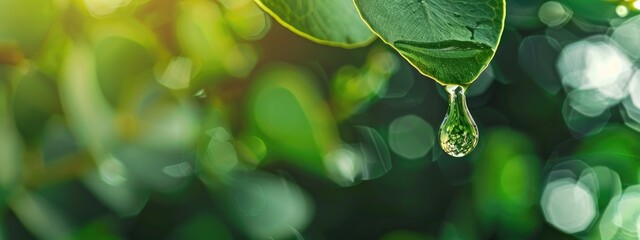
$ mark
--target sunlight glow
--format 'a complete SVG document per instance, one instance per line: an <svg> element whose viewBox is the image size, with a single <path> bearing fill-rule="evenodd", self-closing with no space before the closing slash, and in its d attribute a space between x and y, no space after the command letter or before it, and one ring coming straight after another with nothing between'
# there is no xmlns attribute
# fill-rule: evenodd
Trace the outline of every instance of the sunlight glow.
<svg viewBox="0 0 640 240"><path fill-rule="evenodd" d="M621 49L631 57L636 59L640 58L640 50L637 46L637 44L640 40L640 35L637 33L640 32L640 16L634 16L625 21L621 24L619 26L615 27L611 36L611 39L613 39Z"/></svg>
<svg viewBox="0 0 640 240"><path fill-rule="evenodd" d="M113 186L119 186L127 182L127 177L126 179L127 171L125 165L119 160L112 156L108 156L102 160L98 167L100 178L106 183Z"/></svg>
<svg viewBox="0 0 640 240"><path fill-rule="evenodd" d="M158 79L159 83L168 88L173 89L183 89L188 87L191 80L191 71L193 66L192 60L186 57L174 57L170 62L167 67L162 76Z"/></svg>
<svg viewBox="0 0 640 240"><path fill-rule="evenodd" d="M355 183L360 174L361 165L357 155L353 151L352 149L345 147L330 151L324 158L324 164L330 177L340 185L348 186Z"/></svg>
<svg viewBox="0 0 640 240"><path fill-rule="evenodd" d="M632 102L639 110L640 108L640 71L636 71L632 78L632 79L629 84L629 94Z"/></svg>
<svg viewBox="0 0 640 240"><path fill-rule="evenodd" d="M431 149L434 145L435 141L435 134L432 126L421 118L415 115L408 115L396 119L390 124L389 128L388 141L390 149L397 154L408 159L416 159L424 157Z"/></svg>
<svg viewBox="0 0 640 240"><path fill-rule="evenodd" d="M620 17L626 17L628 15L629 11L627 7L623 5L618 5L615 10L617 15Z"/></svg>
<svg viewBox="0 0 640 240"><path fill-rule="evenodd" d="M636 71L630 82L628 87L629 91L629 97L622 101L623 109L621 109L623 119L626 125L635 130L640 132L640 71Z"/></svg>
<svg viewBox="0 0 640 240"><path fill-rule="evenodd" d="M638 239L636 238L640 233L639 229L640 209L640 205L637 204L640 200L640 185L635 185L627 188L622 195L619 195L611 199L604 213L599 227L601 238L604 239Z"/></svg>
<svg viewBox="0 0 640 240"><path fill-rule="evenodd" d="M289 239L297 233L291 229L304 229L311 219L314 209L313 204L307 195L300 187L289 181L283 178L264 173L254 174L250 174L242 175L234 180L232 193L235 201L235 211L245 231L254 239Z"/></svg>
<svg viewBox="0 0 640 240"><path fill-rule="evenodd" d="M572 15L571 10L567 8L562 4L558 2L554 1L550 1L543 4L540 8L538 14L539 19L545 24L552 27L559 26L563 25L571 19Z"/></svg>
<svg viewBox="0 0 640 240"><path fill-rule="evenodd" d="M627 85L633 72L633 64L629 57L605 36L595 36L568 45L562 52L559 58L557 65L563 84L570 88L566 91L569 93L568 100L571 107L582 114L591 117L595 117L599 115L608 108L618 103L628 95Z"/></svg>
<svg viewBox="0 0 640 240"><path fill-rule="evenodd" d="M594 196L583 186L577 183L572 179L568 178L564 178L550 183L545 187L541 203L546 220L551 224L560 230L567 233L576 233L586 230L595 219L597 214Z"/></svg>

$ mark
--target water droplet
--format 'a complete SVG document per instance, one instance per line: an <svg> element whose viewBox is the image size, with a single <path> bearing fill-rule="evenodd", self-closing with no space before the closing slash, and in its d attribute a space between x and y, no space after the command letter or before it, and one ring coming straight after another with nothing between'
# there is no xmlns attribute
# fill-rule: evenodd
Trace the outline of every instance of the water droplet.
<svg viewBox="0 0 640 240"><path fill-rule="evenodd" d="M463 157L470 153L477 145L479 137L479 133L476 125L468 110L466 102L466 98L464 94L465 88L459 85L446 85L445 87L449 94L449 106L447 114L440 127L439 134L440 143L443 150L448 154L454 157Z"/></svg>

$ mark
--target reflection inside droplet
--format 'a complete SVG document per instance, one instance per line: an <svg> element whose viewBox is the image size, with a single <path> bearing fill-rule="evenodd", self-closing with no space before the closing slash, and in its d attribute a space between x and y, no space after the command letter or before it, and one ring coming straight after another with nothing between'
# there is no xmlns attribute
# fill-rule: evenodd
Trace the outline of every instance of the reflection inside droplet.
<svg viewBox="0 0 640 240"><path fill-rule="evenodd" d="M470 153L477 145L479 137L479 133L476 125L468 110L466 102L466 98L464 94L465 88L459 85L446 85L445 87L449 94L449 106L447 114L440 127L439 134L440 143L443 150L448 154L454 157L463 157Z"/></svg>

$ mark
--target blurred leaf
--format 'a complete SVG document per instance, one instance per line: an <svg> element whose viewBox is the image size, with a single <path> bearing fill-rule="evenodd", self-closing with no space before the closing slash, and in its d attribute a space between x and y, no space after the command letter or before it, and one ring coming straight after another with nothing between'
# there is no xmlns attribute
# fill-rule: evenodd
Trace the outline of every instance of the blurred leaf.
<svg viewBox="0 0 640 240"><path fill-rule="evenodd" d="M262 139L255 136L244 135L241 139L237 141L238 147L239 152L247 162L253 166L257 165L264 159L268 152L267 147Z"/></svg>
<svg viewBox="0 0 640 240"><path fill-rule="evenodd" d="M443 240L460 240L467 239L476 240L472 236L468 236L467 233L460 229L455 225L451 223L445 222L444 225L441 230L440 235L438 239Z"/></svg>
<svg viewBox="0 0 640 240"><path fill-rule="evenodd" d="M155 84L151 83L151 86L147 86L142 90L137 92L138 95L132 100L128 111L121 112L121 135L129 137L128 140L132 141L136 141L146 146L164 150L183 150L187 148L191 148L195 143L200 131L197 110L195 104L188 99L180 100L173 96L170 92Z"/></svg>
<svg viewBox="0 0 640 240"><path fill-rule="evenodd" d="M4 86L4 84L0 82L0 162L0 209L3 208L9 194L19 183L22 172L22 146L15 127L11 113L7 94L7 90Z"/></svg>
<svg viewBox="0 0 640 240"><path fill-rule="evenodd" d="M71 235L71 227L64 215L61 213L45 199L33 193L29 193L25 189L21 189L14 194L16 194L10 203L11 208L23 225L32 233L40 239L68 239Z"/></svg>
<svg viewBox="0 0 640 240"><path fill-rule="evenodd" d="M34 142L41 138L46 124L52 113L60 113L60 104L56 83L41 73L36 71L30 71L20 80L18 86L15 91L12 106L16 124L18 130L26 142Z"/></svg>
<svg viewBox="0 0 640 240"><path fill-rule="evenodd" d="M93 221L86 224L77 232L74 235L71 239L76 240L92 239L93 240L114 240L125 239L118 235L111 229L110 230L109 222L105 220L99 219Z"/></svg>
<svg viewBox="0 0 640 240"><path fill-rule="evenodd" d="M307 1L289 0L255 0L260 6L280 23L294 32L317 43L348 48L360 47L366 45L374 39L374 36L369 28L363 23L356 10L352 1L338 0L327 0L319 1L311 0Z"/></svg>
<svg viewBox="0 0 640 240"><path fill-rule="evenodd" d="M210 140L201 146L200 161L204 169L202 169L208 173L217 174L222 174L227 173L234 169L238 163L238 155L234 143L233 138L227 130L221 127L217 127L206 131Z"/></svg>
<svg viewBox="0 0 640 240"><path fill-rule="evenodd" d="M382 236L383 237L379 240L430 240L434 239L434 238L422 233L409 231L394 231L386 234Z"/></svg>
<svg viewBox="0 0 640 240"><path fill-rule="evenodd" d="M180 240L184 239L195 240L209 240L213 238L217 240L229 240L233 239L231 234L223 222L211 215L206 213L201 213L190 219L185 223L177 228L177 230L171 234L171 239Z"/></svg>
<svg viewBox="0 0 640 240"><path fill-rule="evenodd" d="M200 131L197 114L192 103L187 100L181 101L177 100L170 92L154 82L150 82L144 89L137 92L138 95L132 98L126 110L119 113L118 118L118 137L109 149L110 154L121 162L127 173L125 178L142 188L165 192L173 192L183 189L189 181L195 170L195 152L192 151Z"/></svg>
<svg viewBox="0 0 640 240"><path fill-rule="evenodd" d="M104 97L98 84L94 55L87 46L79 43L70 48L64 60L60 86L61 101L69 123L75 134L84 145L89 148L94 156L99 158L106 154L106 149L108 145L113 143L115 136L115 131L113 123L114 115L113 111Z"/></svg>
<svg viewBox="0 0 640 240"><path fill-rule="evenodd" d="M249 110L249 118L253 120L258 130L264 135L268 147L284 155L295 164L301 166L318 173L323 171L323 165L322 160L325 154L337 147L339 143L337 129L327 106L316 90L311 87L314 83L311 76L305 71L291 65L279 64L270 66L258 75L257 82L250 93Z"/></svg>
<svg viewBox="0 0 640 240"><path fill-rule="evenodd" d="M144 66L148 60L145 58L151 58L153 61L155 57L167 57L163 54L167 54L166 50L160 41L156 32L144 23L137 19L126 15L123 15L116 18L110 18L107 20L90 22L92 27L84 33L94 48L93 50L97 51L96 46L109 39L112 41L104 46L112 47L116 50L121 51L121 48L133 47L135 52L142 55L134 57L144 61L140 66ZM116 56L106 55L108 61ZM117 41L123 39L127 41ZM132 70L128 68L127 72ZM112 38L116 38L114 42Z"/></svg>
<svg viewBox="0 0 640 240"><path fill-rule="evenodd" d="M239 55L241 59L245 60L250 59L245 55L236 47L236 43L224 21L221 10L215 3L207 1L185 1L180 3L180 11L176 25L176 36L180 44L181 49L194 61L195 69L194 74L197 78L196 84L203 84L197 81L211 81L210 77L218 77L225 74L229 70L235 70L226 66L229 56L235 54ZM241 67L252 66L251 61L246 61L240 60Z"/></svg>
<svg viewBox="0 0 640 240"><path fill-rule="evenodd" d="M188 178L194 173L195 165L195 155L185 149L160 149L134 143L128 143L116 146L113 150L114 157L122 161L128 173L127 180L132 181L138 186L144 189L148 189L168 193L172 193L184 189L192 178ZM178 168L172 172L171 168Z"/></svg>
<svg viewBox="0 0 640 240"><path fill-rule="evenodd" d="M80 143L89 149L98 166L98 171L92 174L88 174L85 182L90 190L108 206L112 207L117 213L123 216L128 216L139 212L146 201L146 193L137 189L127 181L126 169L119 160L112 157L109 152L116 142L116 133L114 123L114 113L100 90L96 74L94 56L86 45L79 43L70 49L65 60L61 80L61 98L66 115L74 133L78 138ZM141 161L146 159L135 159ZM151 175L154 171L149 171Z"/></svg>
<svg viewBox="0 0 640 240"><path fill-rule="evenodd" d="M258 56L253 46L248 44L236 44L231 49L227 49L228 53L222 60L223 65L228 74L232 76L240 78L245 77L252 71L258 61Z"/></svg>
<svg viewBox="0 0 640 240"><path fill-rule="evenodd" d="M241 159L238 155L234 140L234 136L229 131L229 124L227 123L223 112L212 106L205 109L208 111L201 119L201 134L198 145L197 156L197 171L200 178L210 189L220 187L220 181L219 177L231 172L236 166Z"/></svg>
<svg viewBox="0 0 640 240"><path fill-rule="evenodd" d="M392 169L392 164L389 149L386 143L380 134L375 129L363 126L357 126L356 129L361 141L358 145L358 150L361 151L361 161L362 159L361 168L361 178L365 180L375 179L382 176Z"/></svg>
<svg viewBox="0 0 640 240"><path fill-rule="evenodd" d="M537 226L537 219L534 206L538 196L540 170L537 159L534 154L532 143L525 135L508 129L495 129L485 134L486 143L482 153L477 163L476 183L474 187L474 198L480 215L486 225L491 225L495 220L506 231L514 231L526 235Z"/></svg>
<svg viewBox="0 0 640 240"><path fill-rule="evenodd" d="M56 15L52 2L49 0L22 0L18 1L8 0L0 1L0 47L7 44L11 45L15 45L29 57L35 55L43 44L48 33L55 19Z"/></svg>
<svg viewBox="0 0 640 240"><path fill-rule="evenodd" d="M441 0L405 1L396 0L355 0L356 5L362 17L369 25L385 42L393 47L423 74L432 78L442 84L470 85L488 65L496 50L504 27L505 9L505 0L490 0L474 1L466 0L453 2Z"/></svg>
<svg viewBox="0 0 640 240"><path fill-rule="evenodd" d="M591 136L585 139L579 149L578 152L582 154L597 153L609 153L613 155L634 156L640 156L640 149L633 145L627 143L636 143L640 142L640 134L639 134L631 129L618 125L611 125L603 130L601 133Z"/></svg>
<svg viewBox="0 0 640 240"><path fill-rule="evenodd" d="M350 65L342 67L334 74L332 81L332 92L335 104L338 109L334 110L337 119L342 120L356 113L366 110L366 106L377 96L385 95L390 77L399 69L399 63L397 57L392 52L378 48L375 48L370 51L365 64L361 68L357 68Z"/></svg>
<svg viewBox="0 0 640 240"><path fill-rule="evenodd" d="M149 196L149 192L136 186L135 186L133 182L126 179L122 180L117 184L119 182L114 182L113 175L107 176L105 172L97 170L97 171L90 172L83 178L83 182L88 189L92 192L94 196L118 215L122 217L134 216L138 214L146 204ZM110 179L105 179L105 177L112 177Z"/></svg>
<svg viewBox="0 0 640 240"><path fill-rule="evenodd" d="M219 59L234 42L223 23L220 9L217 4L211 2L199 1L183 2L180 6L180 12L176 27L177 36L181 48L191 57L197 60L203 71L215 73L221 71L221 63Z"/></svg>
<svg viewBox="0 0 640 240"><path fill-rule="evenodd" d="M111 103L114 108L118 108L123 101L129 100L132 96L142 83L147 82L152 76L151 68L153 67L154 62L150 52L143 45L127 38L115 36L103 38L94 48L95 54L96 73L98 81L106 99Z"/></svg>
<svg viewBox="0 0 640 240"><path fill-rule="evenodd" d="M70 42L70 37L66 35L63 28L61 24L56 24L50 31L49 35L42 48L41 54L35 59L28 59L37 65L37 71L50 78L55 79L54 75L59 77L62 67L60 59L62 59L66 53L66 47Z"/></svg>
<svg viewBox="0 0 640 240"><path fill-rule="evenodd" d="M575 154L576 157L593 166L601 165L606 166L619 173L622 183L635 183L637 179L637 172L640 167L640 151L637 144L640 142L640 134L637 132L624 126L616 125L610 125L599 133L585 138Z"/></svg>

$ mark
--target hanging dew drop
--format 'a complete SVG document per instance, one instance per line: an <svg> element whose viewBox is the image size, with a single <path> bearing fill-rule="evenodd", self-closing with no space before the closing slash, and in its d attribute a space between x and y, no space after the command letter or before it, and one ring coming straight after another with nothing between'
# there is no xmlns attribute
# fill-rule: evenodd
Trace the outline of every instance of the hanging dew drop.
<svg viewBox="0 0 640 240"><path fill-rule="evenodd" d="M470 114L466 104L465 87L458 85L446 85L445 87L449 95L449 106L448 111L439 129L439 136L441 147L446 153L454 157L462 157L468 155L477 145L479 137L477 126Z"/></svg>

